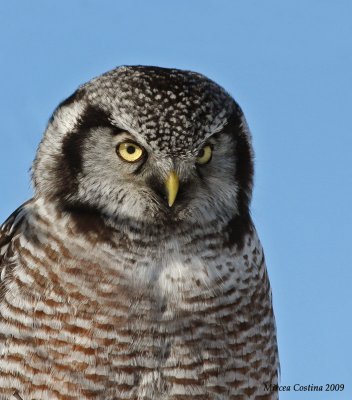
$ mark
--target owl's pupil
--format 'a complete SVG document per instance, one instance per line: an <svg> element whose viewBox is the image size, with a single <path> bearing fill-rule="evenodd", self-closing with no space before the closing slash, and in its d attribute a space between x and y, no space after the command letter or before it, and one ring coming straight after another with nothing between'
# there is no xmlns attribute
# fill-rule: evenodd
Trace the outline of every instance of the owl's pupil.
<svg viewBox="0 0 352 400"><path fill-rule="evenodd" d="M131 146L128 146L126 150L129 154L133 154L135 151L135 147Z"/></svg>
<svg viewBox="0 0 352 400"><path fill-rule="evenodd" d="M203 148L202 151L201 149L198 155L199 158L202 158L203 157L205 152Z"/></svg>

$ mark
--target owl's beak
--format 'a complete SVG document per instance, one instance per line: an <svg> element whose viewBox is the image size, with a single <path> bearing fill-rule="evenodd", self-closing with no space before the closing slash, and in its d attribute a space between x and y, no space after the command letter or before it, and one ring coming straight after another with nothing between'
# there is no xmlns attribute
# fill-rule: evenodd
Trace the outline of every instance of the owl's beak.
<svg viewBox="0 0 352 400"><path fill-rule="evenodd" d="M165 185L167 194L168 202L169 207L170 207L174 204L179 188L179 178L176 172L175 171L171 171L165 181Z"/></svg>

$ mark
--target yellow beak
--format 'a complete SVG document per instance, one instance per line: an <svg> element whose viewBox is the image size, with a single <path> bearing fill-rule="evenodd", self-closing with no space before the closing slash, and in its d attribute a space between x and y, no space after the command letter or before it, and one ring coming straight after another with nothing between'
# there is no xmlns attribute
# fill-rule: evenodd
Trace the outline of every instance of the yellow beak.
<svg viewBox="0 0 352 400"><path fill-rule="evenodd" d="M179 188L179 178L176 172L175 171L171 171L165 181L165 185L167 193L169 207L170 207L174 204Z"/></svg>

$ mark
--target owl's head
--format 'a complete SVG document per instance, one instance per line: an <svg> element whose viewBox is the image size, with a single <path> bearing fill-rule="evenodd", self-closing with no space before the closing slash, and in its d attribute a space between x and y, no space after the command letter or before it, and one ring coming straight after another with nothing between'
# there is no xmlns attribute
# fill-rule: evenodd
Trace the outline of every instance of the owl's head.
<svg viewBox="0 0 352 400"><path fill-rule="evenodd" d="M237 215L248 215L252 189L253 163L250 135L241 110L234 100L216 83L197 73L173 69L139 66L117 68L83 85L71 96L57 107L50 121L38 151L33 170L33 177L36 196L54 203L63 210L71 212L86 210L111 219L131 219L150 223L154 221L210 223L217 220L225 222Z"/></svg>

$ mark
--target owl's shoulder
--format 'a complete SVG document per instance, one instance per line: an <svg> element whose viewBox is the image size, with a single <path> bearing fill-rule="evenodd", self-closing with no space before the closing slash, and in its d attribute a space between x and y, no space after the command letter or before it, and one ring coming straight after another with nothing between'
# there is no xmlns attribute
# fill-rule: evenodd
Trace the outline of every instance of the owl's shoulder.
<svg viewBox="0 0 352 400"><path fill-rule="evenodd" d="M27 216L29 210L34 200L32 199L24 203L13 212L5 221L0 227L0 266L5 254L13 239L16 235Z"/></svg>
<svg viewBox="0 0 352 400"><path fill-rule="evenodd" d="M20 235L24 224L27 219L34 200L32 199L24 203L13 212L5 221L0 227L0 299L1 297L2 287L6 277L7 277L15 265L13 258L13 243L16 238Z"/></svg>

